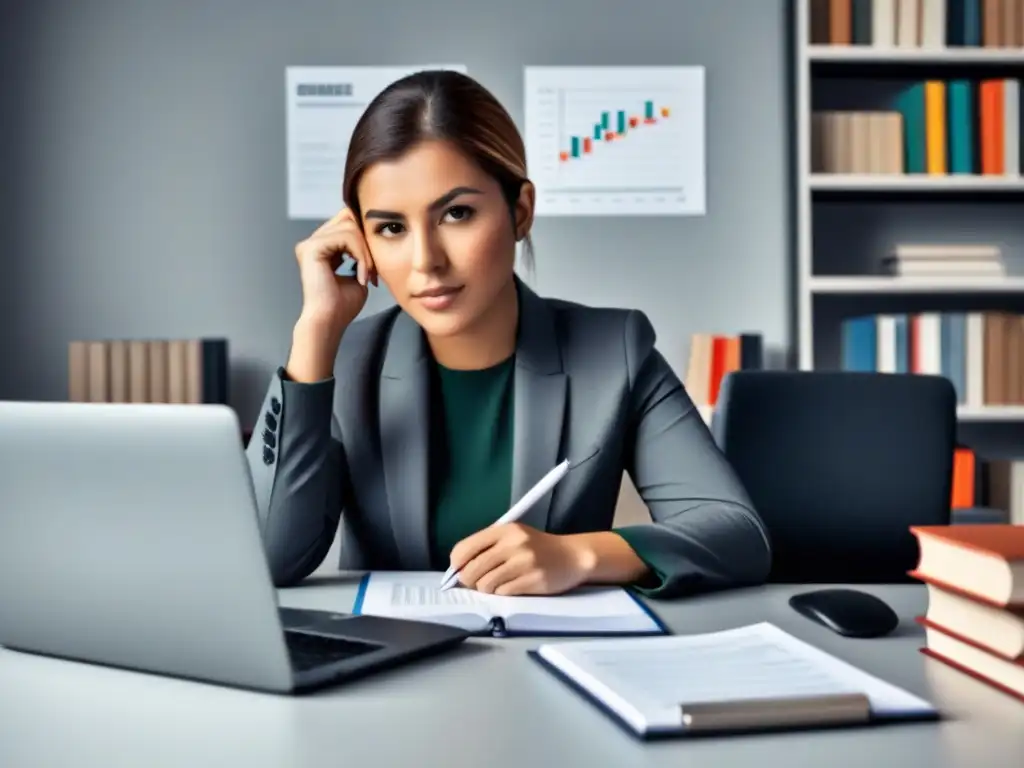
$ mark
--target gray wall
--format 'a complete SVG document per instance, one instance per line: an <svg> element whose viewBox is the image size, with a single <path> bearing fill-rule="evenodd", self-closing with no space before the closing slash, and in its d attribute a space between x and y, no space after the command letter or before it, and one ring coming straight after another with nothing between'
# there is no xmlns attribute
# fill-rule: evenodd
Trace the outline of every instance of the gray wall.
<svg viewBox="0 0 1024 768"><path fill-rule="evenodd" d="M228 336L234 353L232 399L247 423L255 415L268 375L285 359L300 301L292 248L314 224L287 221L283 77L285 65L462 63L504 102L522 127L521 66L583 64L701 64L707 66L708 214L700 218L542 219L536 225L537 269L533 284L541 293L595 304L639 307L648 313L659 332L661 350L682 376L691 332L758 330L775 349L790 344L789 246L785 0L579 0L499 2L395 0L361 4L325 0L91 1L39 0L0 10L4 94L0 144L4 196L0 224L0 355L0 398L63 399L66 393L66 344L70 338ZM388 305L383 295L368 311Z"/></svg>

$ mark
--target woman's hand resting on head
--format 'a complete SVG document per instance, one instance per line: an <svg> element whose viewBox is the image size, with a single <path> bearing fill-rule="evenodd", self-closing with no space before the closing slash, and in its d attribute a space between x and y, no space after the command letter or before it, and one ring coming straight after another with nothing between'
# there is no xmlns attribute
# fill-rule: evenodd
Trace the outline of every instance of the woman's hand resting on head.
<svg viewBox="0 0 1024 768"><path fill-rule="evenodd" d="M354 214L346 207L321 226L308 238L297 244L295 254L298 263L303 299L301 314L293 333L293 348L286 368L291 378L298 381L318 381L333 374L333 364L344 331L364 307L368 293L368 283L377 284L377 276L371 254ZM357 262L356 277L349 277L335 274L347 254Z"/></svg>
<svg viewBox="0 0 1024 768"><path fill-rule="evenodd" d="M581 538L547 533L519 523L510 523L488 527L460 541L451 552L451 565L459 570L459 581L465 586L482 592L503 595L546 595L562 593L578 586L588 579L593 567L593 553Z"/></svg>

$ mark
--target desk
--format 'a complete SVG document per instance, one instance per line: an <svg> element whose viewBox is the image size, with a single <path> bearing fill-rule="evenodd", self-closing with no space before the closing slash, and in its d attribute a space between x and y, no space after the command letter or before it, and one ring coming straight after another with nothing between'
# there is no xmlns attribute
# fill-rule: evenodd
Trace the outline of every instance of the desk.
<svg viewBox="0 0 1024 768"><path fill-rule="evenodd" d="M458 651L303 698L279 697L0 651L0 767L90 766L147 768L215 766L341 768L372 766L477 766L493 768L532 766L670 766L677 768L758 766L986 768L1020 766L1024 749L1024 705L919 654L923 636L911 618L923 609L926 597L922 586L874 587L904 620L896 634L881 640L842 639L796 615L786 604L793 588L769 586L652 605L677 633L712 631L763 619L940 705L946 721L831 732L812 732L650 743L638 742L524 654L536 639L473 639ZM321 574L302 587L281 591L283 605L340 610L350 609L357 579L353 576Z"/></svg>

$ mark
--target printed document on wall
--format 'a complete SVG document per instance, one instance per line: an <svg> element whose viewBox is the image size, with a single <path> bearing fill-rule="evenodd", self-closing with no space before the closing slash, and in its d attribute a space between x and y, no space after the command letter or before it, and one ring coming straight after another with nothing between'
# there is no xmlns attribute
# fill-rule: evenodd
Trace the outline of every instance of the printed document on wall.
<svg viewBox="0 0 1024 768"><path fill-rule="evenodd" d="M467 73L466 65L380 66L292 66L286 68L287 163L288 169L288 214L290 219L326 220L342 207L341 187L349 141L356 123L371 100L388 85L401 77L423 69L447 69Z"/></svg>
<svg viewBox="0 0 1024 768"><path fill-rule="evenodd" d="M705 185L705 82L703 66L655 67L630 67L526 67L525 72L525 116L528 171L537 188L536 215L704 215L706 211Z"/></svg>

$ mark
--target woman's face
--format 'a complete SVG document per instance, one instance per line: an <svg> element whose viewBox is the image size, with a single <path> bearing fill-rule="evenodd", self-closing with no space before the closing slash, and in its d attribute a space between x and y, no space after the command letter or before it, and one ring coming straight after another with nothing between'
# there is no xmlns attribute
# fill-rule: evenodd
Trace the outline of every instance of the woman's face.
<svg viewBox="0 0 1024 768"><path fill-rule="evenodd" d="M459 150L447 142L431 141L419 144L397 160L377 163L364 171L357 188L364 232L377 272L399 304L430 336L452 336L473 327L494 305L499 294L511 286L516 241L527 234L532 214L532 186L524 185L513 222L498 183Z"/></svg>

